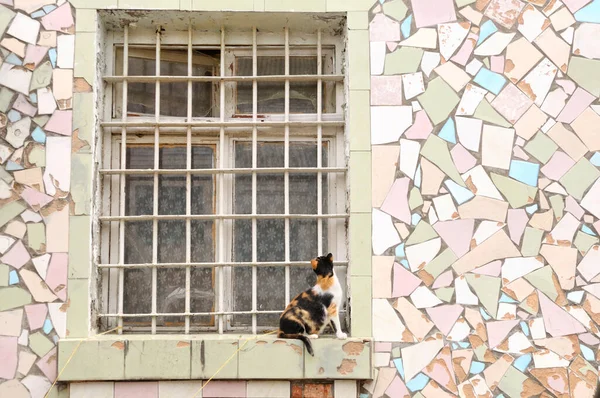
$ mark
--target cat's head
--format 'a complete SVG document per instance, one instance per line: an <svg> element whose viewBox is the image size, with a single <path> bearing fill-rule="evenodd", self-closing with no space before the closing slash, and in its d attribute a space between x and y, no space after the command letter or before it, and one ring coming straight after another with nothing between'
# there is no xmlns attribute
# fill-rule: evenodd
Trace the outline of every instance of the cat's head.
<svg viewBox="0 0 600 398"><path fill-rule="evenodd" d="M311 260L311 265L315 273L319 276L325 277L333 275L333 256L330 252L329 254L315 258Z"/></svg>

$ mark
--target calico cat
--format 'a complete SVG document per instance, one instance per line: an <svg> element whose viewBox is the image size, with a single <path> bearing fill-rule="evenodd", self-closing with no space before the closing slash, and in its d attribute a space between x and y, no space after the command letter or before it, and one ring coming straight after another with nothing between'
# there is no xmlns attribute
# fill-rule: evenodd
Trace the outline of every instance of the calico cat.
<svg viewBox="0 0 600 398"><path fill-rule="evenodd" d="M278 338L290 338L302 340L309 354L315 356L309 339L316 339L325 327L332 321L337 338L344 339L348 336L342 332L338 311L342 308L343 296L343 291L338 279L335 274L333 267L333 257L331 253L325 256L321 256L311 260L311 265L317 276L316 285L300 294L293 299L281 315Z"/></svg>

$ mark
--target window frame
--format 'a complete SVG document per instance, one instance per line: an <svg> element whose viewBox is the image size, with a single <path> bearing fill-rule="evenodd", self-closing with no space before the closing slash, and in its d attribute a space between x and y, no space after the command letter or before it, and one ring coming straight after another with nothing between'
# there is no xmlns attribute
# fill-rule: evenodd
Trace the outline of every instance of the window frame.
<svg viewBox="0 0 600 398"><path fill-rule="evenodd" d="M344 278L347 295L345 299L347 305L346 316L350 313L349 290L350 275L347 266L348 249L347 245L348 237L347 222L338 222L334 219L328 229L328 240L331 246L328 250L340 255L340 260L346 265L342 265L346 270ZM336 166L347 167L348 157L346 151L345 127L322 127L322 142L329 142L328 160L335 160ZM338 181L336 173L322 173L323 177L328 179L329 186L335 186L334 193L330 190L328 199L329 213L342 213L347 212L349 199L347 190L348 178L347 174ZM215 145L215 168L218 168L221 153L227 154L223 168L233 168L233 141L243 136L247 139L252 135L251 131L244 134L236 133L228 134L226 130L224 152L220 151L220 144L218 135L214 136L192 137L191 145L198 144L208 144ZM324 36L322 45L330 47L323 55L331 58L334 68L328 69L329 73L341 74L343 67L342 63L344 47L343 37ZM121 36L122 32L109 30L105 46L107 65L111 71L116 71L117 47L123 43ZM322 120L339 120L340 116L344 117L345 89L343 84L334 84L335 112L331 113L321 113ZM110 313L118 313L112 310L116 305L116 300L112 299L114 295L118 295L118 278L112 276L110 285L102 282L102 301L104 308L108 308ZM224 84L225 89L226 121L233 121L240 116L248 118L246 114L236 114L234 111L237 106L235 99L237 91L232 84ZM105 90L105 120L116 120L113 115L120 100L116 90ZM233 182L233 174L223 173L226 206L221 214L232 214ZM110 135L111 145L111 160L118 169L120 158L120 137L118 133L113 135L108 128L104 134L105 139ZM139 32L132 37L130 30L129 46L156 44L155 40L150 31ZM161 127L160 145L179 142L185 145L186 139L184 132L174 136L164 135ZM244 44L245 48L225 51L225 63L232 61L236 65L235 58L253 51ZM233 242L233 227L225 228L226 255L225 262L231 261L231 257ZM111 182L109 192L117 192L117 195L111 194L111 200L110 209L119 209L119 182L116 176L116 182ZM224 291L225 311L233 311L232 283L228 282ZM180 37L183 32L179 31L165 36L166 42L161 39L161 49L167 50L169 46L182 46L182 43L173 43L174 37ZM139 143L143 142L153 144L154 134L150 132L142 139L127 131L127 142ZM118 239L112 239L109 246L111 263L118 263L118 258L113 262L114 256L118 257ZM290 36L289 44L291 49L293 45L300 45L305 43L306 35L302 34L295 36ZM259 141L283 139L283 129L274 133L261 136ZM310 120L318 114L297 114L289 113L289 120ZM266 114L258 120L273 120L280 121L284 120L284 114ZM154 115L134 115L128 114L128 118L134 116L136 121L154 121ZM223 332L234 332L251 333L249 327L233 328L229 329L224 326ZM218 333L217 321L218 315L212 315L215 319L215 326L199 332ZM217 235L215 239L215 272L219 264L217 260L219 247ZM214 82L213 87L213 98L219 98L219 82ZM161 120L186 120L188 118L160 115ZM215 186L216 214L219 214L217 191L218 178L215 178ZM118 226L111 225L111 236L118 236ZM195 117L191 120L217 120L218 116L207 118ZM231 267L222 267L225 276L229 268L229 277L225 280L231 280ZM212 46L209 44L192 44L194 49ZM315 127L305 127L309 132L309 136L315 136ZM257 54L267 54L277 50L259 50ZM232 76L233 72L229 68L225 68L225 76ZM223 321L224 325L228 324L227 320L233 315L223 315ZM218 300L217 283L215 281L215 305ZM310 50L298 50L298 54L309 54ZM151 327L141 327L135 329L144 332ZM100 252L105 254L106 248L101 243ZM268 38L266 45L282 45L270 43L273 38ZM107 324L116 326L116 317ZM245 42L236 35L235 43ZM290 133L289 141L299 139ZM223 223L233 224L232 219L225 219ZM218 104L213 114L220 113ZM109 272L114 274L117 269L110 268ZM184 333L181 327L175 332ZM278 37L283 37L283 32L279 32ZM101 279L105 281L107 276L103 275ZM261 46L261 42L257 40L257 46ZM104 200L101 205L106 208ZM327 73L323 69L322 76ZM347 318L346 323L351 324ZM156 332L160 329L157 325ZM316 48L316 44L310 46Z"/></svg>

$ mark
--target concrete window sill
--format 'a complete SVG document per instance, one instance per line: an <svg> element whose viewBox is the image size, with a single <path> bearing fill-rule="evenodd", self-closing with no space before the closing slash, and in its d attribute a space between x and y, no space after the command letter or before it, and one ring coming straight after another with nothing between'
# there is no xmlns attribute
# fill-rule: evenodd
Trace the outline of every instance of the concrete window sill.
<svg viewBox="0 0 600 398"><path fill-rule="evenodd" d="M116 380L168 380L209 379L233 354L233 357L213 379L333 379L367 380L372 378L372 343L370 339L352 338L345 340L323 337L312 341L315 357L309 356L300 340L285 340L270 336L260 337L237 335L165 335L161 336L124 335L120 336L99 336L92 339L63 339L58 342L58 370L63 370L59 380L65 381ZM241 345L243 349L236 352Z"/></svg>

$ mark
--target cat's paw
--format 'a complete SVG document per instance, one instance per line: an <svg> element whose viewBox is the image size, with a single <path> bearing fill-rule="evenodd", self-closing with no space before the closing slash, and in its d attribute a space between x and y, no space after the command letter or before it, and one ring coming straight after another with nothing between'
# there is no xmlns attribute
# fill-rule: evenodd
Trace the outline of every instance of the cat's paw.
<svg viewBox="0 0 600 398"><path fill-rule="evenodd" d="M347 334L342 332L338 332L337 334L336 332L336 337L339 339L345 339L347 338Z"/></svg>
<svg viewBox="0 0 600 398"><path fill-rule="evenodd" d="M307 336L311 339L318 339L319 336L316 334L311 334Z"/></svg>

